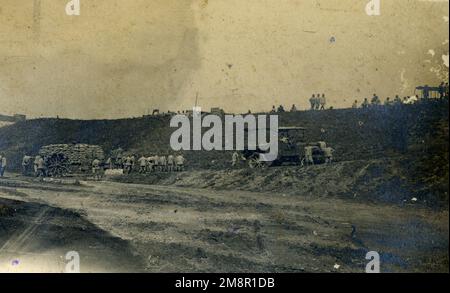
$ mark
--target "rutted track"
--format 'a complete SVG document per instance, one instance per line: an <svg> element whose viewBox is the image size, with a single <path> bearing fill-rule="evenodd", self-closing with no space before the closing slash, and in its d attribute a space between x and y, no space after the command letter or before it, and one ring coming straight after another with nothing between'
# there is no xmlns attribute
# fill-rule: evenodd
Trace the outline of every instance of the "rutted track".
<svg viewBox="0 0 450 293"><path fill-rule="evenodd" d="M80 185L43 183L15 178L0 181L0 197L43 204L74 212L98 228L86 232L111 234L111 238L126 242L132 254L140 264L128 269L155 272L322 272L335 271L334 265L339 264L339 272L363 272L365 267L365 252L376 249L381 255L383 271L448 271L448 211L438 212L414 205L399 207L352 202L348 200L307 197L297 194L288 194L239 191L221 191L205 189L103 182L82 181ZM63 229L71 226L71 218L67 216L67 223L59 223ZM124 252L119 248L110 252L122 257ZM41 230L31 227L33 234L39 234ZM356 227L356 233L351 237L352 225Z"/></svg>

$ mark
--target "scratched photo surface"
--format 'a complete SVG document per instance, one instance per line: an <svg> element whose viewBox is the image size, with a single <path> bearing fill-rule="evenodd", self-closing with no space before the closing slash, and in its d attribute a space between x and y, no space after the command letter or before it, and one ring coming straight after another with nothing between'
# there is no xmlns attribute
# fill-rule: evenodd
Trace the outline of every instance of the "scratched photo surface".
<svg viewBox="0 0 450 293"><path fill-rule="evenodd" d="M253 272L360 273L449 272L449 201L448 194L449 0L203 0L0 0L0 272ZM184 279L176 286L191 287L197 284Z"/></svg>

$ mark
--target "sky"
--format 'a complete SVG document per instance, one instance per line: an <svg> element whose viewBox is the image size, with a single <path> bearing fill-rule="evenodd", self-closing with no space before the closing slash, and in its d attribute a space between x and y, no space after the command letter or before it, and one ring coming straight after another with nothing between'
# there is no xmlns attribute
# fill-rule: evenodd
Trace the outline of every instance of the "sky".
<svg viewBox="0 0 450 293"><path fill-rule="evenodd" d="M329 106L337 108L350 106L355 99L361 100L376 93L383 98L397 94L404 96L414 94L414 87L421 85L436 85L448 78L448 0L381 0L380 16L368 16L365 9L367 0L81 0L80 16L68 16L64 9L69 0L0 0L0 114L24 113L29 117L63 117L77 119L108 119L143 116L153 109L178 111L192 108L198 94L198 104L205 109L220 107L229 112L240 112L269 110L274 105L283 104L287 109L294 103L301 109L308 108L308 98L314 93L326 93Z"/></svg>

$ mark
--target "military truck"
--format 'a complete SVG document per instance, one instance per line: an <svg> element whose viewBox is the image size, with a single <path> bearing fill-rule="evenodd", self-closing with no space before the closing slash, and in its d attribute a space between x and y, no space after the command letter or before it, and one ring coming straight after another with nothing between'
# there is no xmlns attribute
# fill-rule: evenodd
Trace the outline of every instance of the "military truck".
<svg viewBox="0 0 450 293"><path fill-rule="evenodd" d="M278 127L278 156L274 161L266 162L260 160L260 154L268 153L260 148L262 147L257 145L256 150L251 150L247 148L242 152L242 154L250 168L260 168L285 165L303 165L304 163L305 155L304 150L306 146L311 146L313 151L313 158L314 164L321 164L325 163L324 150L327 146L325 142L306 142L306 128L300 127Z"/></svg>

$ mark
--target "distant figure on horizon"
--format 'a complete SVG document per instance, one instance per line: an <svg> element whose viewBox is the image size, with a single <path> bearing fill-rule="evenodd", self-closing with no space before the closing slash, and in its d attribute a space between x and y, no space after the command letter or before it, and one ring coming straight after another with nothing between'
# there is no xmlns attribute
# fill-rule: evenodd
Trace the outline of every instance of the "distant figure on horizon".
<svg viewBox="0 0 450 293"><path fill-rule="evenodd" d="M381 102L379 98L377 95L377 94L374 93L371 101L372 106L378 106L382 103Z"/></svg>
<svg viewBox="0 0 450 293"><path fill-rule="evenodd" d="M314 94L313 94L311 98L309 99L311 106L311 110L315 110L316 104L316 98Z"/></svg>
<svg viewBox="0 0 450 293"><path fill-rule="evenodd" d="M391 102L390 97L387 97L384 104L386 106L391 106L392 104L392 100Z"/></svg>
<svg viewBox="0 0 450 293"><path fill-rule="evenodd" d="M354 109L358 108L358 100L355 100L352 105L353 110Z"/></svg>
<svg viewBox="0 0 450 293"><path fill-rule="evenodd" d="M319 98L320 108L320 110L325 110L326 100L325 94L321 94L323 95Z"/></svg>
<svg viewBox="0 0 450 293"><path fill-rule="evenodd" d="M362 104L362 108L364 108L364 109L369 107L369 103L368 98L364 98L364 100Z"/></svg>

